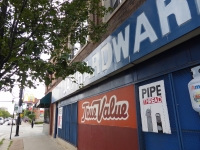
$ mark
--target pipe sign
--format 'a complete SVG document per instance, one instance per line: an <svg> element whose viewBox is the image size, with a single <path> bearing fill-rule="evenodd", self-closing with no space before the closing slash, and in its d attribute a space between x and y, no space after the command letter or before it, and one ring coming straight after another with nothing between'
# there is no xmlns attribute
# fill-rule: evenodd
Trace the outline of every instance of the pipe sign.
<svg viewBox="0 0 200 150"><path fill-rule="evenodd" d="M145 132L149 132L164 133L171 134L168 112L166 101L165 90L164 85L164 81L162 80L160 81L159 81L144 85L139 87L139 94L140 106L141 114L142 126L142 130Z"/></svg>

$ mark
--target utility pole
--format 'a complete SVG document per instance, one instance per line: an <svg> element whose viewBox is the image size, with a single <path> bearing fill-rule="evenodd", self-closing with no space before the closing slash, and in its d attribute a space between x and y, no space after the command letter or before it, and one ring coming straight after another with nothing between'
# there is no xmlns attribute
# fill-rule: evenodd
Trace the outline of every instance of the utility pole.
<svg viewBox="0 0 200 150"><path fill-rule="evenodd" d="M14 136L19 136L19 132L20 118L20 112L18 112L18 117L16 123L16 135ZM18 110L21 109L22 103L22 99L23 89L21 86L19 94L19 101L18 106L19 104Z"/></svg>
<svg viewBox="0 0 200 150"><path fill-rule="evenodd" d="M11 140L12 130L13 126L13 122L14 116L15 105L14 104L13 116L11 128L10 136L10 140ZM14 102L14 100L11 101Z"/></svg>

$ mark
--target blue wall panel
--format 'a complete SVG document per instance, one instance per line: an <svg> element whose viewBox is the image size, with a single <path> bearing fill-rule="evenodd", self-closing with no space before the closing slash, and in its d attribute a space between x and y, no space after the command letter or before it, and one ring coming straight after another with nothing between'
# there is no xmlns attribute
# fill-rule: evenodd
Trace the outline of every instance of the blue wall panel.
<svg viewBox="0 0 200 150"><path fill-rule="evenodd" d="M157 81L164 80L165 89L167 105L168 109L170 124L172 134L162 134L146 132L142 132L141 128L139 128L140 139L140 143L141 149L150 150L177 150L181 149L180 141L178 133L178 127L176 115L176 112L174 108L174 101L172 93L172 89L171 87L170 80L169 76L165 75L166 76L162 76L145 81L140 83L136 85L137 90L139 88L137 87ZM142 126L141 122L140 109L139 99L137 98L138 119L138 126ZM138 90L137 93L138 95Z"/></svg>
<svg viewBox="0 0 200 150"><path fill-rule="evenodd" d="M189 95L188 86L187 87L188 83L192 80L192 74L190 70L190 68L188 68L174 73L173 76L175 91L177 101L177 105L178 111L180 117L180 121L181 129L184 130L199 130L200 132L200 118L199 114L195 111L193 110L190 99Z"/></svg>
<svg viewBox="0 0 200 150"><path fill-rule="evenodd" d="M177 46L171 49L170 50L170 51L163 52L163 53L152 58L142 63L137 66L138 70L137 71L138 76L138 80L149 77L149 76L157 74L165 71L165 72L176 67L182 66L183 65L187 63L188 63L187 52L187 48L186 43L184 43L182 44Z"/></svg>
<svg viewBox="0 0 200 150"><path fill-rule="evenodd" d="M200 60L200 36L199 36L195 38L194 38L189 41L189 45L190 47L189 46L191 58L191 62L198 61Z"/></svg>
<svg viewBox="0 0 200 150"><path fill-rule="evenodd" d="M67 102L72 102L82 100L89 97L105 92L111 90L111 89L126 85L127 84L129 84L135 80L136 80L136 77L133 76L133 70L131 69L129 69L125 71L118 74L114 76L110 77L102 82L94 85L90 87L85 90L84 90L73 96L72 96L61 102L61 106L65 106Z"/></svg>
<svg viewBox="0 0 200 150"><path fill-rule="evenodd" d="M182 134L183 138L184 150L199 150L200 148L200 141L199 143L200 139L200 133L198 132L184 132L184 130Z"/></svg>
<svg viewBox="0 0 200 150"><path fill-rule="evenodd" d="M145 150L178 150L180 149L180 145L178 144L177 133L176 131L172 131L172 134L171 135L165 134L148 133L146 133L144 134L145 146Z"/></svg>
<svg viewBox="0 0 200 150"><path fill-rule="evenodd" d="M177 104L177 109L180 120L180 124L181 132L183 140L183 147L187 150L199 150L200 148L200 141L199 143L200 135L200 114L193 110L191 103L190 96L189 98L188 84L192 79L191 66L190 68L184 69L173 73L173 81L175 89L174 91L176 96Z"/></svg>
<svg viewBox="0 0 200 150"><path fill-rule="evenodd" d="M189 95L188 84L192 79L191 68L195 66L191 66L191 67L174 72L164 76L157 77L137 84L136 87L137 88L142 85L150 83L161 80L164 80L166 96L168 110L170 123L172 134L158 134L154 133L142 132L141 128L139 128L140 146L141 149L150 150L161 150L159 149L166 150L170 149L176 150L180 149L181 150L200 150L200 141L199 143L200 135L200 114L193 110L191 102ZM137 95L138 121L138 126L141 126L140 111L139 100ZM138 95L138 89L137 92Z"/></svg>
<svg viewBox="0 0 200 150"><path fill-rule="evenodd" d="M76 146L77 146L77 123L78 121L77 116L78 118L77 109L77 103L72 103L74 104L70 104L63 107L62 122L62 129L58 128L58 137L62 138L62 139L67 141Z"/></svg>
<svg viewBox="0 0 200 150"><path fill-rule="evenodd" d="M77 123L71 123L70 126L70 137L69 142L75 144L73 145L77 145Z"/></svg>
<svg viewBox="0 0 200 150"><path fill-rule="evenodd" d="M70 120L71 118L70 123L70 142L74 144L75 145L77 145L77 126L78 122L77 124L78 119L77 108L77 103L73 103L72 105L71 103L71 114L70 118L71 116Z"/></svg>

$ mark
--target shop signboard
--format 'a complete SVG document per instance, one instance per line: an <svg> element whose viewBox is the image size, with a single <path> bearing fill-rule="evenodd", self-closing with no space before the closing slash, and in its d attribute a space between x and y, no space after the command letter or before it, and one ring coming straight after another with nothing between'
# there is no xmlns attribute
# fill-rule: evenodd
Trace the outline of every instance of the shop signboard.
<svg viewBox="0 0 200 150"><path fill-rule="evenodd" d="M18 113L18 109L19 105L17 104L15 104L14 107L14 112L17 113Z"/></svg>
<svg viewBox="0 0 200 150"><path fill-rule="evenodd" d="M61 108L58 108L58 128L62 129L62 119L63 107L59 107Z"/></svg>
<svg viewBox="0 0 200 150"><path fill-rule="evenodd" d="M125 127L137 128L136 127L136 111L134 95L134 89L133 85L132 85L125 87L108 92L97 96L82 100L78 102L78 120L79 124L84 124L103 125Z"/></svg>
<svg viewBox="0 0 200 150"><path fill-rule="evenodd" d="M164 133L171 134L171 131L169 119L165 93L164 82L162 79L161 81L159 81L144 85L139 87L139 92L140 108L141 112L142 130L145 132L149 132Z"/></svg>
<svg viewBox="0 0 200 150"><path fill-rule="evenodd" d="M23 99L23 103L30 103L35 102L35 98L33 94L25 93Z"/></svg>
<svg viewBox="0 0 200 150"><path fill-rule="evenodd" d="M22 113L22 106L18 106L18 113Z"/></svg>
<svg viewBox="0 0 200 150"><path fill-rule="evenodd" d="M78 83L82 83L84 85L88 85L94 82L102 80L107 78L109 74L115 73L118 70L123 72L123 68L128 68L143 61L176 45L182 42L187 40L192 37L199 34L200 28L200 0L148 0L136 11L110 35L91 53L86 57L84 61L90 66L95 69L94 73L91 75L86 73L84 74L77 72L72 76ZM52 92L52 102L54 102L78 90L79 90L79 86L73 82L70 78L65 78Z"/></svg>

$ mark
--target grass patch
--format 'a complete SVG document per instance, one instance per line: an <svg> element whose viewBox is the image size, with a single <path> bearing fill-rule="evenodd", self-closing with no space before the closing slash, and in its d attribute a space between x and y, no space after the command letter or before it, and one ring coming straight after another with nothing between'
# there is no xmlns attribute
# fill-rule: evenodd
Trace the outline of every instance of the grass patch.
<svg viewBox="0 0 200 150"><path fill-rule="evenodd" d="M4 140L6 140L4 138L0 141L0 145L2 145Z"/></svg>
<svg viewBox="0 0 200 150"><path fill-rule="evenodd" d="M14 141L10 141L9 145L7 149L8 150L9 150L11 145L13 142Z"/></svg>

